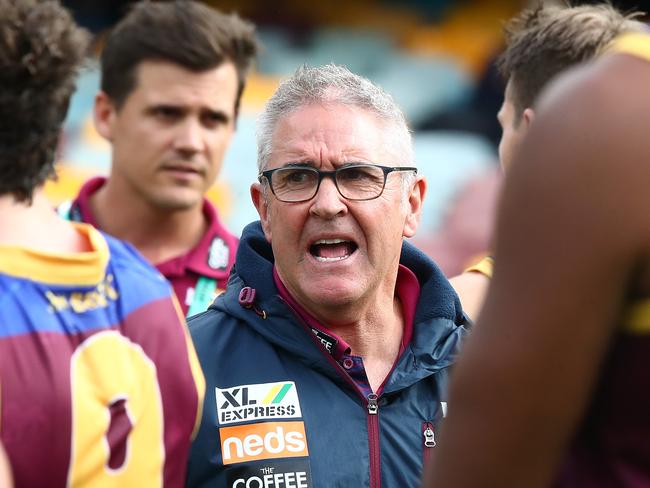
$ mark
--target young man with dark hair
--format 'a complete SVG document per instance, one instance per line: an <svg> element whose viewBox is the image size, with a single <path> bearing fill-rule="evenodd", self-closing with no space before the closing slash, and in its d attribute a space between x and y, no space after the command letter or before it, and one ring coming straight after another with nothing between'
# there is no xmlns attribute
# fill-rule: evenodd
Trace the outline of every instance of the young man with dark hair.
<svg viewBox="0 0 650 488"><path fill-rule="evenodd" d="M87 36L56 1L0 0L0 207L0 444L6 450L16 486L183 486L188 450L202 402L205 383L170 285L129 246L105 235L86 224L66 222L56 215L43 193L43 183L54 174L53 159L77 73L87 48Z"/></svg>
<svg viewBox="0 0 650 488"><path fill-rule="evenodd" d="M224 289L234 260L237 238L226 230L220 222L215 208L204 196L220 171L225 153L233 135L246 74L257 50L253 26L234 15L226 15L195 1L138 2L108 37L101 59L101 89L95 100L95 124L99 134L112 144L112 165L109 178L94 178L85 184L74 202L59 209L72 220L88 222L112 235L130 242L170 280L186 314L190 315L205 310L216 294Z"/></svg>
<svg viewBox="0 0 650 488"><path fill-rule="evenodd" d="M505 25L506 49L498 61L501 74L507 82L504 102L497 116L503 131L499 149L499 157L503 171L509 171L513 157L535 117L538 97L549 82L560 73L571 67L591 59L608 46L616 36L624 32L644 30L644 25L634 20L635 14L624 15L609 4L570 7L542 6L522 11ZM487 258L461 275L450 280L461 297L464 309L472 318L476 319L484 299L492 272L492 258Z"/></svg>

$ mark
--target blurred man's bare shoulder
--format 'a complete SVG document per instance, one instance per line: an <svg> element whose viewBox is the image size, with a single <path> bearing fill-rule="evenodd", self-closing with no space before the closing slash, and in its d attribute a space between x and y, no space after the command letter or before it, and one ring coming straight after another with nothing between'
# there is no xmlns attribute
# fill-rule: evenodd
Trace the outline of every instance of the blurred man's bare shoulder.
<svg viewBox="0 0 650 488"><path fill-rule="evenodd" d="M650 36L648 36L648 57L643 57L627 53L609 53L594 63L577 68L560 77L542 97L537 127L530 133L535 138L531 151L553 140L553 147L543 153L549 157L544 162L565 184L555 186L562 192L556 198L587 203L590 207L583 209L583 213L591 212L599 219L601 232L596 237L626 262L621 264L634 271L630 293L639 296L650 296L650 219L646 218L650 210L650 194L647 183L650 179L650 138L646 130L650 123L650 100L647 89L650 84ZM563 157L553 158L554 154L570 154L571 158Z"/></svg>

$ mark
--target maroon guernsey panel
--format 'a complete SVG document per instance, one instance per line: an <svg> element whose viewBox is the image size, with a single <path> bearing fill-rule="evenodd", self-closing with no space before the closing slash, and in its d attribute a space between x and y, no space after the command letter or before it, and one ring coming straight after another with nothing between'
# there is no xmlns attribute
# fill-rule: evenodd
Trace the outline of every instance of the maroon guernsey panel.
<svg viewBox="0 0 650 488"><path fill-rule="evenodd" d="M572 445L567 459L556 484L556 488L573 487L610 487L623 486L631 488L644 488L650 486L650 373L648 368L650 356L650 334L622 334L615 342L608 359L603 365L601 379L585 420Z"/></svg>

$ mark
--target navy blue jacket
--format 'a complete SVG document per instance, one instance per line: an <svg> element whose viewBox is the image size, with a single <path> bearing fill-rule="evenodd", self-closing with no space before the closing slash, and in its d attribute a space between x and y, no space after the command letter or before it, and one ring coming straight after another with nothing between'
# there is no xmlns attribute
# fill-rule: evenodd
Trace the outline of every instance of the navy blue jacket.
<svg viewBox="0 0 650 488"><path fill-rule="evenodd" d="M459 300L443 274L429 258L408 243L404 243L400 261L417 275L421 287L421 294L414 320L412 340L399 359L378 398L366 398L308 328L280 297L272 276L273 255L258 221L245 228L226 292L215 300L209 310L190 319L189 327L205 376L207 385L201 426L191 452L187 485L237 488L376 487L418 487L423 461L435 443L435 434L446 404L446 386L449 367L466 332Z"/></svg>

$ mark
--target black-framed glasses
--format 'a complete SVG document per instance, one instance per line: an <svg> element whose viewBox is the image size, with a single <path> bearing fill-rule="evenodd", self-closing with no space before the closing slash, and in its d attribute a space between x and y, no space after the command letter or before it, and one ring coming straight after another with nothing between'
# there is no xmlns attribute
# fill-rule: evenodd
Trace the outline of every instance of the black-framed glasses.
<svg viewBox="0 0 650 488"><path fill-rule="evenodd" d="M332 171L322 171L310 166L300 165L291 165L261 172L258 176L258 180L262 183L262 178L266 178L275 197L282 202L295 203L307 201L313 198L317 193L324 177L332 178L340 195L349 200L362 201L376 199L383 193L388 175L393 172L400 172L411 171L417 173L417 167L390 167L372 164L349 164Z"/></svg>

